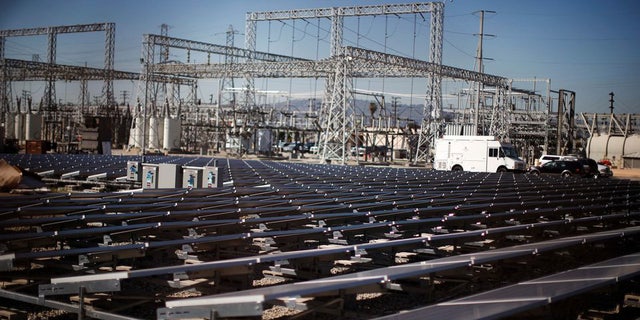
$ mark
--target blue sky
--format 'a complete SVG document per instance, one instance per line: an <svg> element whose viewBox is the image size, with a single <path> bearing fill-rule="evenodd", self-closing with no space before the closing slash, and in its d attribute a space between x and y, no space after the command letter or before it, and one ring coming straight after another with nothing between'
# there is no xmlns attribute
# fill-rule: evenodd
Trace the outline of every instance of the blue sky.
<svg viewBox="0 0 640 320"><path fill-rule="evenodd" d="M485 38L484 47L485 72L510 78L550 78L552 90L567 89L576 92L577 112L608 112L608 92L615 92L616 113L640 113L640 1L632 0L609 1L579 0L454 0L445 2L443 61L446 65L474 69L479 23L478 10L496 11L485 16L484 32L496 36ZM143 34L150 33L160 34L160 24L168 24L171 36L213 43L224 44L227 30L230 24L237 30L236 45L243 46L246 12L391 3L405 3L405 1L344 1L314 0L304 1L284 0L262 1L253 0L219 1L189 0L182 1L66 0L0 0L0 29L12 29L105 22L114 22L116 26L116 49L115 66L117 70L138 71ZM428 17L404 15L400 16L349 18L345 20L345 44L427 60ZM296 21L258 23L258 50L312 58L328 56L328 21L324 20ZM59 35L57 51L59 63L101 67L103 62L104 35L96 34ZM420 99L407 98L409 94L419 95L424 89L424 83L416 80L412 87L409 82L390 79L361 79L356 82L357 88L401 95L403 103L420 103ZM6 44L6 57L31 60L34 53L46 61L46 36L23 38L8 38ZM321 84L309 79L283 80L257 80L256 86L261 89L288 92L303 92L310 98ZM77 101L77 84L58 84L57 93L59 100ZM30 90L34 96L41 95L44 85L39 83L14 84L14 95L21 90ZM217 91L216 81L202 81L199 94L204 98ZM446 95L470 86L460 81L448 81L443 88ZM116 97L124 90L135 95L135 84L119 82L116 86ZM171 59L186 60L183 52L172 53ZM99 94L101 83L92 84L92 94ZM206 57L193 54L192 61L203 62Z"/></svg>

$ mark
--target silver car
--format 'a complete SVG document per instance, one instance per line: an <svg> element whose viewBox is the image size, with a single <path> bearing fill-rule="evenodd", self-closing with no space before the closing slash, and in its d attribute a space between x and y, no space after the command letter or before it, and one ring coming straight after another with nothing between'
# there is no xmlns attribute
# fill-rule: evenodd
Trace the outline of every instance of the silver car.
<svg viewBox="0 0 640 320"><path fill-rule="evenodd" d="M598 163L598 178L603 177L609 177L613 176L613 173L609 166L602 164Z"/></svg>

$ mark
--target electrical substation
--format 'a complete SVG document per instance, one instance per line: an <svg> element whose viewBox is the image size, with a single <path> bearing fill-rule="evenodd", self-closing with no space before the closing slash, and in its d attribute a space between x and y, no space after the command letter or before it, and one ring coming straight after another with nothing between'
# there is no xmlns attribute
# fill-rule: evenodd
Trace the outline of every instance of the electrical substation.
<svg viewBox="0 0 640 320"><path fill-rule="evenodd" d="M522 172L437 171L433 164L435 141L445 136L489 136L512 146L529 168L544 154L573 155L607 161L615 168L637 168L640 156L640 114L614 114L614 92L610 94L610 113L578 113L573 88L555 88L551 78L520 78L486 73L483 66L484 15L481 11L475 70L443 64L445 1L247 12L242 33L230 25L221 44L170 36L168 25L161 25L159 34L142 34L138 71L116 70L116 29L115 22L0 30L0 114L3 169L22 180L4 194L0 206L0 319L64 317L107 319L305 319L330 317L344 319L542 319L634 319L640 316L640 225L640 182L633 179L538 176ZM103 66L61 64L56 57L65 36L84 34L104 48ZM16 59L5 54L7 39L46 36L46 61ZM391 45L393 37L412 36L414 44L426 47L428 55L403 55ZM286 27L292 29L288 54L270 48ZM383 30L384 51L374 50L364 44L372 32ZM369 88L372 81L391 89L399 83L410 83L411 95ZM37 102L25 88L27 83L42 83L45 92ZM412 26L414 35L392 34L393 20ZM58 98L71 85L79 92L78 103ZM216 94L202 95L202 86L216 84ZM116 93L116 84L125 82L134 89ZM295 90L301 86L313 93L296 98ZM276 83L288 83L288 90L277 89Z"/></svg>

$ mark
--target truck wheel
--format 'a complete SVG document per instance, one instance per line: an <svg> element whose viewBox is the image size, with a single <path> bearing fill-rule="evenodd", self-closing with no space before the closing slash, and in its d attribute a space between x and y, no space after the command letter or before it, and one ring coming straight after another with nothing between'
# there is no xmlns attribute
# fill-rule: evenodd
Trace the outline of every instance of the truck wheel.
<svg viewBox="0 0 640 320"><path fill-rule="evenodd" d="M463 171L463 169L460 165L456 165L452 167L452 171Z"/></svg>
<svg viewBox="0 0 640 320"><path fill-rule="evenodd" d="M498 173L502 173L507 172L507 171L506 167L502 166L500 166L497 170Z"/></svg>

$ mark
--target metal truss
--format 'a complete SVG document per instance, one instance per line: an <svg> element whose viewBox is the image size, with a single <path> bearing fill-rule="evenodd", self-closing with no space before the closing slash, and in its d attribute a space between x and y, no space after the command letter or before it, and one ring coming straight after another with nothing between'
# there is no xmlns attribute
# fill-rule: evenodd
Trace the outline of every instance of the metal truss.
<svg viewBox="0 0 640 320"><path fill-rule="evenodd" d="M9 91L10 87L8 84L8 71L6 66L5 51L5 37L0 36L0 122L5 123L7 115L11 108L10 99L11 95Z"/></svg>
<svg viewBox="0 0 640 320"><path fill-rule="evenodd" d="M246 60L253 59L261 61L276 62L308 61L309 60L282 55L259 52L254 52L245 49L196 41L183 39L163 35L147 34L144 37L142 58L143 64L140 76L140 88L139 93L145 92L143 100L155 103L157 98L150 89L151 83L159 70L166 69L173 70L167 73L176 76L183 76L193 78L227 78L235 74L229 65L233 66L235 63L212 65L217 66L222 66L222 71L214 77L209 76L199 76L194 72L193 64L176 64L165 61L156 62L154 57L155 47L158 46L163 50L168 50L168 48L181 49L189 51L203 52L209 54L216 54L234 57L245 58ZM208 63L200 66L210 66L213 64ZM180 69L185 69L185 71L180 71Z"/></svg>
<svg viewBox="0 0 640 320"><path fill-rule="evenodd" d="M262 52L252 52L251 50L234 47L184 39L167 36L152 34L145 34L145 43L149 46L160 46L214 54L227 55L249 59L250 56L254 60L274 62L308 61L308 59L297 58L289 56Z"/></svg>
<svg viewBox="0 0 640 320"><path fill-rule="evenodd" d="M256 37L256 22L261 21L302 19L319 18L327 18L332 19L331 40L331 55L337 55L342 45L343 17L358 16L393 15L406 14L418 14L431 12L435 11L437 7L443 7L443 4L438 2L428 2L426 3L394 4L373 5L365 6L337 7L304 9L258 12L252 12L247 14L247 32L245 39L247 45L247 49L255 49ZM435 56L439 56L441 62L441 50L432 50L435 54Z"/></svg>
<svg viewBox="0 0 640 320"><path fill-rule="evenodd" d="M443 122L441 117L442 107L441 77L438 72L433 72L427 79L426 100L424 105L423 116L418 137L414 163L428 161L430 146L436 137L439 136L443 129ZM433 3L433 7L431 11L430 50L430 62L438 65L442 65L442 46L444 9L444 3Z"/></svg>
<svg viewBox="0 0 640 320"><path fill-rule="evenodd" d="M575 92L567 90L560 89L558 93L558 99L556 137L556 154L561 155L570 154L574 152L575 134Z"/></svg>
<svg viewBox="0 0 640 320"><path fill-rule="evenodd" d="M510 104L507 100L507 94L504 87L498 87L495 95L495 99L494 104L492 108L491 121L489 129L489 135L495 136L498 140L505 141L509 139L510 124L510 120L508 114L508 108Z"/></svg>
<svg viewBox="0 0 640 320"><path fill-rule="evenodd" d="M583 121L577 123L577 127L588 132L589 136L594 136L600 134L617 135L626 137L635 133L640 132L640 114L625 114L603 113L580 113L580 119Z"/></svg>
<svg viewBox="0 0 640 320"><path fill-rule="evenodd" d="M418 136L418 145L415 161L425 161L432 138L441 133L444 125L441 114L441 77L481 82L488 86L507 88L510 82L505 78L453 67L442 65L442 30L444 5L440 3L418 3L418 4L367 6L293 10L269 12L255 12L247 14L245 41L246 48L242 49L174 38L150 36L149 45L156 43L184 49L244 58L244 61L220 64L152 63L148 64L150 74L162 74L193 78L214 78L243 77L246 81L244 106L253 106L253 79L257 77L268 78L290 77L299 78L326 78L325 101L322 107L321 122L322 134L319 141L320 153L323 160L344 160L345 152L337 147L328 146L351 137L352 125L349 120L351 106L350 91L337 93L333 90L345 90L353 77L418 77L427 79L424 116ZM430 49L429 61L408 58L359 48L342 46L343 17L382 14L402 14L431 12ZM315 61L260 52L256 51L257 21L296 19L332 18L331 56L326 59ZM507 133L504 120L495 129ZM327 143L322 139L330 139L326 152L322 149ZM345 110L334 110L334 108L345 108Z"/></svg>
<svg viewBox="0 0 640 320"><path fill-rule="evenodd" d="M48 75L52 75L57 80L73 81L88 80L103 80L107 75L104 69L57 64L51 65L44 62L38 62L25 60L5 59L5 67L8 74L7 77L9 81L37 81L41 80ZM108 76L115 80L137 80L140 73L112 70Z"/></svg>
<svg viewBox="0 0 640 320"><path fill-rule="evenodd" d="M442 77L481 82L487 85L502 88L509 86L510 82L507 78L400 56L354 47L342 47L337 56L317 61L308 60L284 62L251 62L227 64L154 64L151 71L156 74L169 74L197 78L224 78L231 74L248 78L279 78L283 77L302 78L315 78L324 77L332 87L326 88L330 95L325 104L323 116L323 141L319 141L321 159L343 161L345 152L342 146L348 141L352 124L349 119L352 115L350 104L352 100L349 89L351 78L400 77L442 78ZM429 120L427 128L438 124ZM426 132L436 132L437 127ZM506 127L499 130L509 131Z"/></svg>
<svg viewBox="0 0 640 320"><path fill-rule="evenodd" d="M335 160L340 162L340 164L344 164L347 157L347 142L351 135L351 130L355 127L353 123L348 121L347 111L351 109L353 99L351 77L349 77L349 71L350 65L348 57L344 56L336 60L332 81L329 82L335 86L330 91L332 94L330 100L326 103L324 118L325 125L322 129L322 133L319 140L319 151L321 159L325 160ZM350 112L351 116L354 113Z"/></svg>
<svg viewBox="0 0 640 320"><path fill-rule="evenodd" d="M184 80L189 80L190 89L190 100L195 104L198 100L195 88L197 78L230 78L239 72L234 73L231 67L236 64L234 59L230 61L227 57L233 57L242 58L246 61L267 61L273 63L288 63L296 61L309 61L309 60L282 55L260 52L234 47L172 37L166 35L144 34L141 59L143 68L139 76L138 99L139 103L134 112L139 115L132 124L134 127L141 126L144 133L147 129L147 120L150 115L158 115L158 105L162 103L158 96L159 90L154 85L158 79L164 79L168 77L177 81L169 81L173 83L171 101L164 91L167 108L171 105L180 105L179 84L187 84ZM155 52L158 46L163 56L171 48L205 53L223 55L227 64L212 64L221 68L219 73L214 77L210 74L203 76L193 72L201 67L195 68L193 64L174 63L161 58L159 62L155 60ZM134 145L146 147L147 141L135 141ZM159 71L169 69L169 72L163 74ZM212 66L209 62L203 66ZM147 136L143 133L143 140Z"/></svg>
<svg viewBox="0 0 640 320"><path fill-rule="evenodd" d="M44 104L45 108L50 109L55 105L56 97L55 99L56 61L57 35L65 33L94 32L105 31L106 35L105 44L105 63L103 73L104 77L103 98L105 105L110 106L115 106L115 99L113 95L113 89L115 37L115 23L97 23L91 24L46 27L6 30L0 30L0 62L0 66L2 66L4 76L0 80L0 103L4 104L9 102L7 95L8 88L7 80L4 47L5 43L4 38L8 37L48 35L48 43L47 60L49 67L44 77L47 81L44 98ZM2 110L8 110L10 106L6 105Z"/></svg>
<svg viewBox="0 0 640 320"><path fill-rule="evenodd" d="M343 17L358 16L414 14L431 13L430 36L430 62L440 66L442 59L442 32L444 4L440 2L428 2L424 3L396 4L323 8L257 12L247 13L245 44L248 50L255 50L257 21L283 20L321 18L331 18L331 39L330 56L333 57L340 54L343 41ZM322 118L322 126L325 131L335 126L333 114L346 114L346 112L336 112L332 110L326 110L336 107L334 97L341 95L330 91L348 86L342 83L335 83L331 81L352 81L341 76L328 77L325 86L325 101L332 101L323 105ZM436 108L436 114L440 114L441 104L441 81L440 72L434 72L429 75L427 83L427 101L425 101L425 109ZM320 140L342 135L350 135L350 132L337 132L327 135L321 135ZM252 89L253 80L249 76L245 76L248 84L248 89ZM425 119L423 127L431 126L431 119ZM342 62L337 62L336 70L341 69ZM319 141L320 148L325 145L324 141ZM421 130L421 138L426 130ZM346 123L346 120L341 120L340 123ZM341 155L343 161L345 155Z"/></svg>
<svg viewBox="0 0 640 320"><path fill-rule="evenodd" d="M228 72L224 77L220 79L220 84L219 88L220 92L218 98L220 106L225 105L233 105L237 104L237 92L228 89L235 88L233 73ZM231 25L230 26L226 33L226 45L228 49L224 56L225 65L233 65L237 59L230 52L234 46L235 40L235 31Z"/></svg>
<svg viewBox="0 0 640 320"><path fill-rule="evenodd" d="M426 61L403 57L355 47L343 47L338 56L349 58L350 67L349 72L350 77L393 77L397 78L412 77L425 77L432 73L437 73L442 77L472 81L480 81L490 86L507 87L509 79L502 77L444 65L437 65ZM192 78L221 78L228 72L237 75L248 75L258 78L270 78L285 77L306 78L327 77L335 71L334 65L341 59L336 57L317 61L309 60L304 60L284 62L262 62L223 64L156 64L151 67L153 73L166 75L170 74Z"/></svg>

